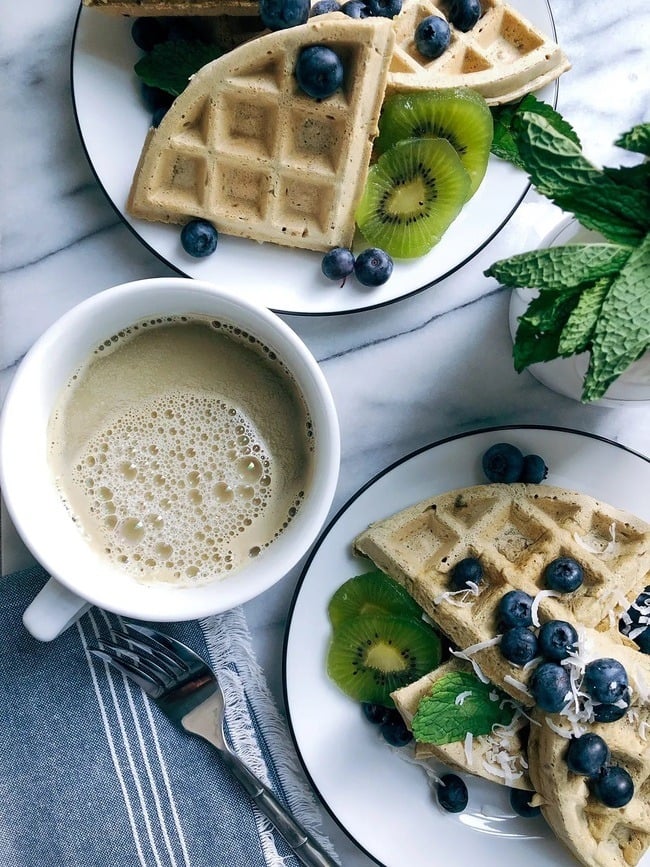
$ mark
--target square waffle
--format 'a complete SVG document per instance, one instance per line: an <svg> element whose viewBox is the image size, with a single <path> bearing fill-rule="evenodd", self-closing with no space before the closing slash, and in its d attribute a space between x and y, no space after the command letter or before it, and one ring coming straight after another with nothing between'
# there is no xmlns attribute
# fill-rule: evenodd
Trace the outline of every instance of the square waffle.
<svg viewBox="0 0 650 867"><path fill-rule="evenodd" d="M340 13L313 18L307 24L268 34L238 47L199 70L156 128L149 131L136 171L127 204L128 214L143 219L181 224L194 217L205 218L226 234L319 251L351 244L355 226L354 213L364 186L394 42L391 20L383 18L353 20ZM345 72L343 88L324 101L313 100L299 90L294 74L298 51L310 44L326 44L341 56Z"/></svg>
<svg viewBox="0 0 650 867"><path fill-rule="evenodd" d="M423 19L431 15L445 18L445 0L404 0L402 11L393 19L396 35L396 44L388 78L387 93L461 86L469 87L481 93L490 105L511 102L546 85L570 68L570 63L559 46L549 37L537 29L511 6L500 0L481 0L482 16L469 32L461 32L450 24L451 38L449 47L439 58L429 59L418 53L414 38L416 28Z"/></svg>
<svg viewBox="0 0 650 867"><path fill-rule="evenodd" d="M572 593L538 597L539 622L555 619L571 621L578 630L589 658L615 656L623 663L638 694L650 687L650 659L618 631L617 618L650 582L650 526L638 518L585 495L546 485L494 484L456 490L422 502L369 527L354 542L355 549L404 586L438 626L461 651L476 645L480 647L471 657L487 678L525 706L535 703L527 688L533 669L516 667L504 658L497 645L484 646L497 635L497 605L508 590L522 590L534 597L544 590L543 567L559 556L573 557L581 563L585 576L583 585ZM480 558L485 573L477 596L468 591L463 601L449 595L450 573L456 563L468 556Z"/></svg>

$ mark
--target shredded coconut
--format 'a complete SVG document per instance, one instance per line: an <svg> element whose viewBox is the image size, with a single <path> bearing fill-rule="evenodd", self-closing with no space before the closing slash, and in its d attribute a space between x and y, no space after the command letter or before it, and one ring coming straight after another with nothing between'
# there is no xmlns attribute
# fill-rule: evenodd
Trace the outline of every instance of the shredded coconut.
<svg viewBox="0 0 650 867"><path fill-rule="evenodd" d="M544 598L551 597L559 597L561 594L557 591L550 589L543 589L536 594L531 605L531 613L532 623L534 627L539 627L540 623L538 615L538 610L540 603Z"/></svg>
<svg viewBox="0 0 650 867"><path fill-rule="evenodd" d="M434 606L445 600L454 606L464 606L470 604L472 597L476 598L480 595L482 588L476 583L471 581L467 581L467 587L452 591L445 591L437 595L433 600Z"/></svg>
<svg viewBox="0 0 650 867"><path fill-rule="evenodd" d="M460 693L456 696L455 701L455 705L462 706L465 700L472 695L472 690L468 690Z"/></svg>
<svg viewBox="0 0 650 867"><path fill-rule="evenodd" d="M464 743L464 750L467 763L468 767L473 767L473 737L472 733L468 731L465 736Z"/></svg>
<svg viewBox="0 0 650 867"><path fill-rule="evenodd" d="M504 677L504 681L517 689L526 695L532 698L532 695L528 689L525 684L511 676L506 674Z"/></svg>
<svg viewBox="0 0 650 867"><path fill-rule="evenodd" d="M594 536L580 536L577 532L573 534L574 539L578 545L588 552L604 557L609 557L616 553L617 549L616 540L616 525L613 521L609 527L609 531L610 539L603 544L599 539L597 542Z"/></svg>

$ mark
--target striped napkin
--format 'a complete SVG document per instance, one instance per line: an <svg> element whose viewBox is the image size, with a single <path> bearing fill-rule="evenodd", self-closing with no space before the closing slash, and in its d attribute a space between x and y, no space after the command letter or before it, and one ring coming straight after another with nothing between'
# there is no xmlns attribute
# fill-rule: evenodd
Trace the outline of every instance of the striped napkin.
<svg viewBox="0 0 650 867"><path fill-rule="evenodd" d="M22 626L21 614L48 577L39 567L0 579L0 715L0 864L4 867L236 867L297 867L298 860L221 764L218 754L209 744L175 729L135 684L90 655L87 648L121 619L94 607L54 642L45 645L32 638ZM332 845L321 836L319 809L298 767L288 732L254 657L248 628L241 608L198 622L165 624L162 628L210 661L223 689L227 707L226 732L236 752L330 853Z"/></svg>

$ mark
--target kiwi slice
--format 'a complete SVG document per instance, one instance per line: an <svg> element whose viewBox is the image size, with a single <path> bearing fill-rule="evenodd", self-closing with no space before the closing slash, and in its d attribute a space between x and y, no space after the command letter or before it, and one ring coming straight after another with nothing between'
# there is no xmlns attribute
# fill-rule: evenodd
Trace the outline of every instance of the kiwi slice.
<svg viewBox="0 0 650 867"><path fill-rule="evenodd" d="M441 654L441 644L438 634L424 621L403 616L379 614L359 616L343 621L334 631L327 658L327 670L330 677L346 694L360 702L371 702L390 707L394 704L390 696L391 692L416 680L439 665Z"/></svg>
<svg viewBox="0 0 650 867"><path fill-rule="evenodd" d="M453 145L470 177L469 198L475 193L486 172L493 135L493 116L485 100L478 92L465 87L395 94L385 100L379 122L379 133L374 146L377 153L384 153L397 142L408 138L435 137L445 138Z"/></svg>
<svg viewBox="0 0 650 867"><path fill-rule="evenodd" d="M381 248L395 258L411 258L424 255L437 243L459 212L466 200L469 187L469 178L455 150L445 138L410 138L396 143L385 152L369 170L364 190L356 212L356 223L369 245Z"/></svg>
<svg viewBox="0 0 650 867"><path fill-rule="evenodd" d="M374 570L349 579L337 589L331 598L328 607L328 615L334 628L346 620L357 616L375 614L397 614L416 618L422 615L422 609L402 586L380 570Z"/></svg>

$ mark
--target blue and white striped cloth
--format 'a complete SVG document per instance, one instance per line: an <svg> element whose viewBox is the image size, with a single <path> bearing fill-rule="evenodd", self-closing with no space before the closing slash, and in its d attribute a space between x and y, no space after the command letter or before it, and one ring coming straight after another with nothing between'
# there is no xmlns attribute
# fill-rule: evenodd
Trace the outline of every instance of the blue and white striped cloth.
<svg viewBox="0 0 650 867"><path fill-rule="evenodd" d="M222 766L217 753L209 744L176 730L137 687L88 653L88 647L121 619L95 608L50 645L33 640L22 625L21 614L47 577L41 569L31 569L0 580L0 866L5 867L273 867L297 867L297 859ZM288 733L252 653L249 631L241 608L201 621L163 625L165 630L211 661L226 696L228 736L237 753L274 791L302 823L318 836L321 818L312 795L298 769Z"/></svg>

